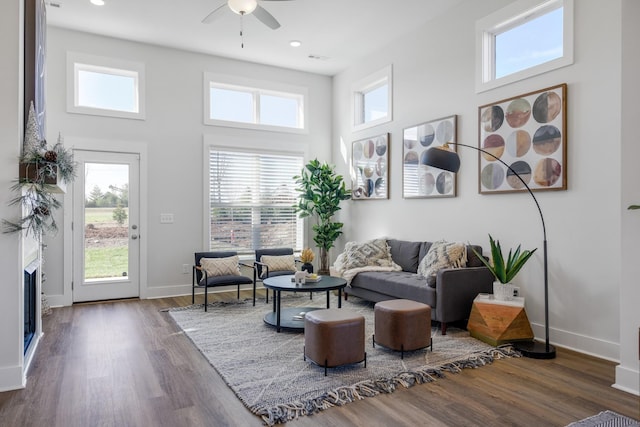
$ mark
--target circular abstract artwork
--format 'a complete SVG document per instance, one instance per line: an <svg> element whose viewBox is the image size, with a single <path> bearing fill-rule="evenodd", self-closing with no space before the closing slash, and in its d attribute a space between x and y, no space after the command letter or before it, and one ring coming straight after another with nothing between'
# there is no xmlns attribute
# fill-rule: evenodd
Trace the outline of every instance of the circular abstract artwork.
<svg viewBox="0 0 640 427"><path fill-rule="evenodd" d="M505 147L505 142L502 136L498 134L491 134L485 138L482 148L489 153L496 157L495 158L483 153L483 157L488 161L494 161L498 158L502 157Z"/></svg>
<svg viewBox="0 0 640 427"><path fill-rule="evenodd" d="M363 148L363 156L368 159L371 159L374 154L375 150L374 142L371 140L369 140L364 143Z"/></svg>
<svg viewBox="0 0 640 427"><path fill-rule="evenodd" d="M435 138L435 132L433 126L427 124L418 128L418 136L420 144L424 147L430 146L433 142Z"/></svg>
<svg viewBox="0 0 640 427"><path fill-rule="evenodd" d="M481 182L483 186L487 188L492 190L496 189L500 187L504 181L505 177L504 169L500 165L495 163L491 163L486 165L481 172Z"/></svg>
<svg viewBox="0 0 640 427"><path fill-rule="evenodd" d="M502 125L504 120L504 112L502 108L498 106L493 106L484 110L481 116L481 125L485 132L494 132L498 130Z"/></svg>
<svg viewBox="0 0 640 427"><path fill-rule="evenodd" d="M513 128L517 128L521 127L526 124L529 119L531 115L531 104L525 99L521 98L515 100L511 102L507 108L506 117L507 123Z"/></svg>
<svg viewBox="0 0 640 427"><path fill-rule="evenodd" d="M535 183L543 187L550 187L554 185L562 175L562 167L557 160L550 158L546 158L539 161L535 166L533 179Z"/></svg>
<svg viewBox="0 0 640 427"><path fill-rule="evenodd" d="M436 140L442 144L452 141L454 133L453 123L449 121L443 121L438 124L436 131Z"/></svg>
<svg viewBox="0 0 640 427"><path fill-rule="evenodd" d="M444 171L439 173L436 179L436 189L438 193L443 195L451 193L453 189L453 177L452 172Z"/></svg>
<svg viewBox="0 0 640 427"><path fill-rule="evenodd" d="M530 165L526 162L522 161L518 161L511 164L510 166L512 170L507 169L506 176L506 180L510 187L514 189L521 189L525 188L523 182L517 177L515 173L517 173L528 186L531 179L532 171Z"/></svg>
<svg viewBox="0 0 640 427"><path fill-rule="evenodd" d="M425 195L429 195L433 193L435 188L435 179L432 173L426 173L420 177L419 186L419 193Z"/></svg>
<svg viewBox="0 0 640 427"><path fill-rule="evenodd" d="M553 92L545 92L538 96L534 102L533 107L533 116L536 121L540 123L547 123L553 121L561 111L562 107L562 102L559 96Z"/></svg>
<svg viewBox="0 0 640 427"><path fill-rule="evenodd" d="M508 154L514 157L522 157L530 150L531 146L531 137L529 133L523 130L518 130L511 133L507 138L506 146Z"/></svg>
<svg viewBox="0 0 640 427"><path fill-rule="evenodd" d="M547 156L552 154L557 151L560 146L562 139L561 132L555 126L549 125L545 125L537 129L533 137L533 147L535 152L540 155Z"/></svg>

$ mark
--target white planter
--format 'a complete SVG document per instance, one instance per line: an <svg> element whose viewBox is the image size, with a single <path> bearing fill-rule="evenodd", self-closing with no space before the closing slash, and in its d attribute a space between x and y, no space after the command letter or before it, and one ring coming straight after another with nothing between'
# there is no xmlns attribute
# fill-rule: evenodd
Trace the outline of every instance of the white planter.
<svg viewBox="0 0 640 427"><path fill-rule="evenodd" d="M493 293L496 300L506 301L510 301L514 299L514 290L515 286L511 284L503 284L497 281L494 281L493 286Z"/></svg>

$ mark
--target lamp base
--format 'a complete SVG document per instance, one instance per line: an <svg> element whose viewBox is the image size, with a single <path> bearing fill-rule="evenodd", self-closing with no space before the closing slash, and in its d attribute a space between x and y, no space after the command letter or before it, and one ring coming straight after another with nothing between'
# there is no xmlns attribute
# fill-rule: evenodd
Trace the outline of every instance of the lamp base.
<svg viewBox="0 0 640 427"><path fill-rule="evenodd" d="M523 342L517 342L513 343L514 348L518 351L525 357L537 359L552 359L556 357L556 350L554 346L550 344L548 346L544 343L533 341L525 341Z"/></svg>

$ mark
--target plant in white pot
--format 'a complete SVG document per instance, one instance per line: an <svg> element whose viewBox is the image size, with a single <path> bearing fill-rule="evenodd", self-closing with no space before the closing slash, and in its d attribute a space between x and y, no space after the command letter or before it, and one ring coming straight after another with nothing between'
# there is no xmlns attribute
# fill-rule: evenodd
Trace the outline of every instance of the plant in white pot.
<svg viewBox="0 0 640 427"><path fill-rule="evenodd" d="M514 293L514 286L511 282L524 265L535 252L537 249L521 251L521 244L513 252L510 248L506 261L505 260L499 241L494 239L489 234L490 242L492 263L488 261L474 250L478 257L492 273L496 280L494 283L494 297L499 300L512 300Z"/></svg>

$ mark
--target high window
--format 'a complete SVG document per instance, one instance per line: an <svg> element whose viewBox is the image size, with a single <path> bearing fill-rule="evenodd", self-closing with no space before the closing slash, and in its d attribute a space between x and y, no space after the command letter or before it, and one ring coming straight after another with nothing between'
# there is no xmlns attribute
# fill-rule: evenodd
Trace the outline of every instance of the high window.
<svg viewBox="0 0 640 427"><path fill-rule="evenodd" d="M307 89L276 84L269 82L253 81L205 73L205 112L204 123L210 125L227 126L300 133L306 130L305 111Z"/></svg>
<svg viewBox="0 0 640 427"><path fill-rule="evenodd" d="M353 109L353 126L354 130L360 130L375 126L392 120L392 68L389 66L381 70L366 77L353 85L352 91Z"/></svg>
<svg viewBox="0 0 640 427"><path fill-rule="evenodd" d="M125 118L144 119L144 64L135 62L70 52L67 56L67 112Z"/></svg>
<svg viewBox="0 0 640 427"><path fill-rule="evenodd" d="M549 0L542 2L538 0L520 0L478 21L476 28L477 50L477 77L476 88L478 92L526 78L568 65L573 64L573 0Z"/></svg>
<svg viewBox="0 0 640 427"><path fill-rule="evenodd" d="M266 248L290 247L297 251L302 250L303 240L303 220L298 218L293 206L297 201L298 194L292 177L300 174L303 167L303 156L299 154L261 152L209 147L209 210L208 214L210 230L209 250L232 250L242 254L251 254L255 249Z"/></svg>

